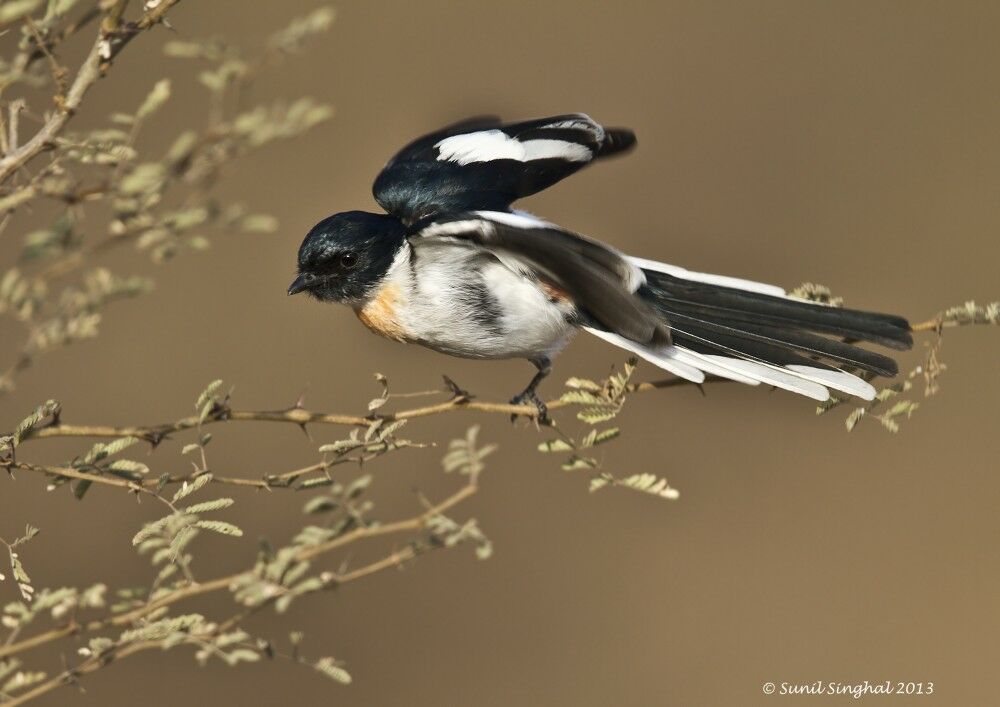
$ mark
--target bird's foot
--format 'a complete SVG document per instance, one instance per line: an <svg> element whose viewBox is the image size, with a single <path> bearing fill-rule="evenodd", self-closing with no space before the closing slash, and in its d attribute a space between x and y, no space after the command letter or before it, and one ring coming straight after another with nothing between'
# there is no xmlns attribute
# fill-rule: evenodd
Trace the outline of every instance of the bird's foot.
<svg viewBox="0 0 1000 707"><path fill-rule="evenodd" d="M545 426L552 426L553 422L548 413L548 408L537 394L534 389L529 388L516 396L509 401L511 405L521 405L532 404L536 409L536 414L532 417L538 425ZM510 417L512 423L516 421L518 414L512 414Z"/></svg>

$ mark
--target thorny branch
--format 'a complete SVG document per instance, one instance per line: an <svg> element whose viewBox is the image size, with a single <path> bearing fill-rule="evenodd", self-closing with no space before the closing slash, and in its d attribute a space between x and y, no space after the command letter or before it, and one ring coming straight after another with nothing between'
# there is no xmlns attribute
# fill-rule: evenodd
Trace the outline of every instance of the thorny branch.
<svg viewBox="0 0 1000 707"><path fill-rule="evenodd" d="M220 204L214 190L219 178L234 160L273 141L295 137L330 118L333 109L308 97L246 107L240 99L259 72L298 52L306 40L329 29L333 11L322 7L275 33L266 43L261 60L244 59L240 50L215 40L169 40L164 46L164 54L210 67L196 75L211 97L208 125L179 131L167 153L151 158L138 149L139 129L171 98L171 79L159 79L135 113L115 112L109 118L112 126L79 133L69 132L70 118L82 104L86 89L104 75L123 48L144 31L166 22L166 14L179 0L147 0L137 20L129 21L125 0L94 0L74 22L65 17L78 0L47 3L45 14L31 14L45 3L28 1L16 4L22 20L22 37L14 60L0 63L0 96L13 85L51 85L55 109L46 112L34 135L22 140L23 115L35 119L25 97L8 100L6 112L0 105L0 236L21 213L36 205L57 212L51 226L25 234L23 248L4 248L15 262L0 269L0 314L22 324L26 332L23 342L0 367L0 396L12 391L18 376L42 354L97 335L104 308L113 300L137 296L151 289L149 278L116 276L100 265L111 252L128 244L148 254L157 265L185 250L200 251L211 246L206 231L272 232L278 225L269 215L248 213L243 204ZM61 44L99 18L101 23L86 58L72 72L60 63ZM95 201L111 207L106 226L84 219ZM83 226L107 230L103 237L82 233Z"/></svg>
<svg viewBox="0 0 1000 707"><path fill-rule="evenodd" d="M50 146L52 142L79 108L86 93L108 69L112 60L139 34L161 23L167 12L180 0L161 0L156 3L147 3L151 8L135 23L122 23L121 18L127 2L117 2L101 24L99 33L64 97L59 103L58 110L51 113L43 125L28 141L4 155L0 160L0 184L4 183L30 160ZM38 46L43 53L49 51Z"/></svg>
<svg viewBox="0 0 1000 707"><path fill-rule="evenodd" d="M196 473L168 498L163 482L152 488L123 479L107 478L68 467L56 473L89 481L100 479L161 501L171 513L144 526L131 541L141 554L151 553L157 576L147 591L126 590L117 592L124 599L99 618L83 619L78 612L104 607L104 585L86 589L35 590L20 564L15 567L15 578L21 585L25 602L8 603L2 613L2 625L12 630L0 647L0 703L18 705L63 685L74 684L83 676L146 647L196 646L199 660L217 657L230 665L276 654L267 640L251 641L241 626L248 617L268 606L283 612L294 599L337 587L401 565L428 551L468 542L476 544L479 557L489 556L489 542L471 519L460 525L445 515L476 493L483 460L494 447L477 447L475 428L462 440L454 440L444 461L446 471L458 471L466 480L458 490L436 504L429 503L416 515L389 523L370 519L372 503L362 499L372 477L359 477L346 486L328 481L325 495L310 497L304 512L322 519L321 524L305 526L288 545L277 550L263 544L253 567L207 580L197 580L190 570L191 555L185 550L200 529L239 538L244 532L230 523L205 515L231 506L234 500L222 497L188 505L185 499L210 485L211 477L204 452L210 437L199 428L200 463L195 463ZM39 672L22 671L17 656L70 636L93 636L79 652L85 659L50 679ZM405 544L364 565L312 572L312 562L358 543L392 536L409 536ZM170 614L175 605L204 595L227 592L245 609L217 624L198 614ZM331 658L311 662L295 658L338 682L350 682L350 676ZM62 625L21 639L20 632L44 612L58 620L68 616ZM46 415L58 419L59 406L48 403L19 426L12 439L17 440ZM109 454L115 454L128 446L122 439L107 445L98 445L84 459L95 468ZM201 394L196 406L206 410L218 407L221 382L216 381ZM368 436L371 444L395 442L391 428ZM25 537L9 544L12 562L19 562L12 549L38 532L29 527ZM183 571L180 579L172 580L178 568ZM118 469L136 469L132 462ZM117 639L107 633L121 631Z"/></svg>
<svg viewBox="0 0 1000 707"><path fill-rule="evenodd" d="M0 661L63 638L83 633L93 633L116 627L130 626L163 609L196 597L231 589L237 581L246 576L247 572L237 572L210 580L187 585L133 610L103 619L80 623L74 620L61 627L0 647ZM301 549L295 555L295 561L307 561L366 539L424 530L431 519L444 514L476 493L477 485L471 482L437 504L412 517L389 523L361 527L321 544ZM324 573L324 590L367 577L379 571L400 565L418 555L418 549L411 545L396 551L377 561L348 571ZM267 600L272 604L281 595L275 595Z"/></svg>
<svg viewBox="0 0 1000 707"><path fill-rule="evenodd" d="M299 407L270 411L235 410L221 407L212 413L202 424L233 422L261 422L284 423L302 426L315 424L367 428L375 419L387 423L402 421L460 411L467 411L508 416L513 415L533 419L539 415L534 405L513 405L508 403L479 401L473 398L460 395L439 403L402 410L396 412L365 416L335 413L312 412ZM172 422L149 426L70 425L62 422L32 431L24 440L62 437L116 438L129 436L136 437L157 445L174 433L194 428L199 422L197 416L190 416ZM645 392L694 384L682 379L666 379L657 381L629 384L628 393ZM558 410L572 406L572 402L557 397L545 403L549 410ZM710 378L708 382L722 382L722 379Z"/></svg>
<svg viewBox="0 0 1000 707"><path fill-rule="evenodd" d="M197 647L199 660L216 657L230 665L276 654L267 640L250 641L241 624L250 616L268 606L280 612L301 596L331 589L401 565L428 551L472 541L479 557L488 557L491 546L472 519L460 524L445 515L476 493L483 460L494 448L476 446L476 429L471 429L464 440L453 440L443 462L446 471L458 471L467 482L438 504L427 503L421 513L393 522L378 522L370 517L372 503L362 497L371 482L371 475L358 477L345 486L328 476L332 465L372 459L390 451L415 445L394 435L403 423L371 422L363 440L356 435L321 448L327 455L322 462L281 476L296 478L310 472L324 472L297 488L324 488L326 494L311 497L303 510L323 522L304 527L289 544L277 550L263 544L253 567L210 579L195 579L188 547L200 530L238 537L244 532L232 523L205 516L234 504L233 498L217 498L188 505L188 497L208 487L213 480L205 450L212 436L203 429L215 412L228 407L229 393L223 393L222 381L213 381L199 396L194 407L201 412L190 428L199 436L183 453L197 455L192 474L183 478L171 498L163 494L171 480L162 476L153 486L141 478L150 471L143 463L113 457L139 440L127 437L98 444L66 466L41 466L8 458L8 470L25 469L47 473L54 487L67 480L86 486L95 483L124 489L141 496L152 496L170 511L168 515L146 524L131 541L141 554L150 553L157 575L147 590L118 590L123 600L98 618L82 619L80 612L104 607L104 585L81 590L67 588L36 591L12 549L38 532L29 527L24 538L7 544L24 601L8 603L0 614L0 623L11 630L0 646L0 704L21 704L140 650L190 645ZM85 659L50 679L40 672L20 670L19 655L72 636L92 636L80 652ZM406 543L370 563L312 573L312 562L365 540L409 535ZM181 603L204 595L227 592L245 609L217 624L198 614L175 615L169 612ZM11 455L38 428L60 422L61 406L51 401L39 407L1 442ZM330 657L313 662L297 659L337 682L350 682L350 676ZM63 625L22 638L23 629L47 612ZM388 383L383 379L383 395L369 406L377 407L389 399ZM121 630L117 639L106 634Z"/></svg>

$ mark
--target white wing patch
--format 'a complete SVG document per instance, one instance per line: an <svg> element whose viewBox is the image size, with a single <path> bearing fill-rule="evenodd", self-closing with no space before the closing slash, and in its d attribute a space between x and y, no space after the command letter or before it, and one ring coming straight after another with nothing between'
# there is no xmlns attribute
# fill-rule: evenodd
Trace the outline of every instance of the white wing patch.
<svg viewBox="0 0 1000 707"><path fill-rule="evenodd" d="M525 212L513 212L475 211L470 213L478 218L431 223L420 231L422 236L434 236L451 235L470 232L478 232L487 236L493 233L494 224L497 223L524 230L558 228L553 224Z"/></svg>
<svg viewBox="0 0 1000 707"><path fill-rule="evenodd" d="M433 237L452 236L465 233L473 232L477 232L487 237L493 233L493 224L486 220L476 219L470 219L464 220L445 222L437 222L429 224L420 231L421 237Z"/></svg>
<svg viewBox="0 0 1000 707"><path fill-rule="evenodd" d="M556 158L574 162L585 162L593 159L593 153L587 146L574 142L552 139L531 139L522 142L498 129L494 129L451 136L442 140L435 144L439 152L437 160L454 162L461 165L504 159L509 159L521 162L550 158Z"/></svg>
<svg viewBox="0 0 1000 707"><path fill-rule="evenodd" d="M548 229L546 228L558 229L558 227L551 223L524 211L507 212L487 211L476 211L475 214L480 217L517 228L526 229Z"/></svg>

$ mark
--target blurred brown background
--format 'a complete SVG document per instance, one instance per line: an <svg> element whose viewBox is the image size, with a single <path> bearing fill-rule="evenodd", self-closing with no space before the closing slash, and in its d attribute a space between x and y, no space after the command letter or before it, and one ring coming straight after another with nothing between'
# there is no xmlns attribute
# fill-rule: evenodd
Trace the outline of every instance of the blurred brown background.
<svg viewBox="0 0 1000 707"><path fill-rule="evenodd" d="M644 257L792 286L804 280L825 283L854 305L926 319L945 306L999 295L1000 141L1000 5L975 2L382 2L341 0L335 29L319 44L258 84L258 97L313 95L336 105L336 118L302 139L272 147L239 166L223 192L281 218L279 235L220 237L208 254L186 256L158 270L154 294L110 309L101 338L42 359L0 408L0 429L9 427L41 399L59 398L70 422L157 422L186 414L202 385L219 375L234 384L239 407L283 407L307 387L310 408L357 412L376 391L370 372L383 371L398 391L433 388L444 371L487 400L510 397L531 373L525 362L471 363L375 338L347 311L284 295L301 237L315 221L336 210L374 207L368 185L391 152L417 134L470 114L494 111L513 118L580 110L638 131L640 148L626 158L597 166L521 206ZM305 653L344 658L356 682L345 689L288 663L198 670L187 651L143 655L85 680L85 695L66 688L38 704L445 705L685 705L850 704L851 698L762 696L764 681L934 681L936 695L893 700L945 705L995 704L1000 466L997 461L998 331L962 329L946 336L943 387L894 438L871 422L846 435L841 412L817 418L808 399L734 385L637 395L620 420L626 436L606 451L605 464L617 472L655 471L682 491L673 504L614 489L589 496L585 481L533 451L540 435L501 419L456 415L413 423L410 438L442 441L481 421L483 439L501 443L475 500L457 515L474 514L495 542L495 558L478 563L469 548L425 557L412 566L297 604L287 617L261 616L252 627L279 640L288 628L306 629ZM13 537L27 520L44 530L23 553L38 586L145 580L147 563L130 552L129 537L154 510L100 488L79 504L66 492L46 496L41 480L24 474L0 483L0 534ZM316 452L294 427L218 427L215 458L230 474L260 475L311 462ZM223 34L249 46L316 2L253 3L182 3L171 18L181 37ZM98 125L110 111L134 107L162 73L191 76L158 54L167 31L130 46L112 77L97 87L78 124ZM416 506L412 489L443 495L455 480L441 478L438 450L418 450L373 464L383 518L409 514ZM253 536L285 538L298 527L304 494L240 495L233 517ZM603 376L621 353L582 338L561 357L547 394L569 375ZM182 120L201 120L204 94L191 78L176 81L172 107L157 118L167 140ZM206 541L196 564L205 574L236 568L252 554L252 542ZM176 450L160 449L149 463L178 467ZM907 371L920 359L920 345L902 363ZM130 254L121 269L148 267ZM316 428L317 444L339 432ZM145 145L159 146L153 121Z"/></svg>

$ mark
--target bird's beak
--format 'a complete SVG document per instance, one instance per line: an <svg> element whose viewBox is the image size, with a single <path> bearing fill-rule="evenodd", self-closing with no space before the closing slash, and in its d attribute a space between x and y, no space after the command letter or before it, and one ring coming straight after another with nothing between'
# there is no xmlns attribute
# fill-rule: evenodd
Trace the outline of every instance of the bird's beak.
<svg viewBox="0 0 1000 707"><path fill-rule="evenodd" d="M307 289L307 278L305 274L299 274L293 281L288 288L287 293L289 295L295 295Z"/></svg>

